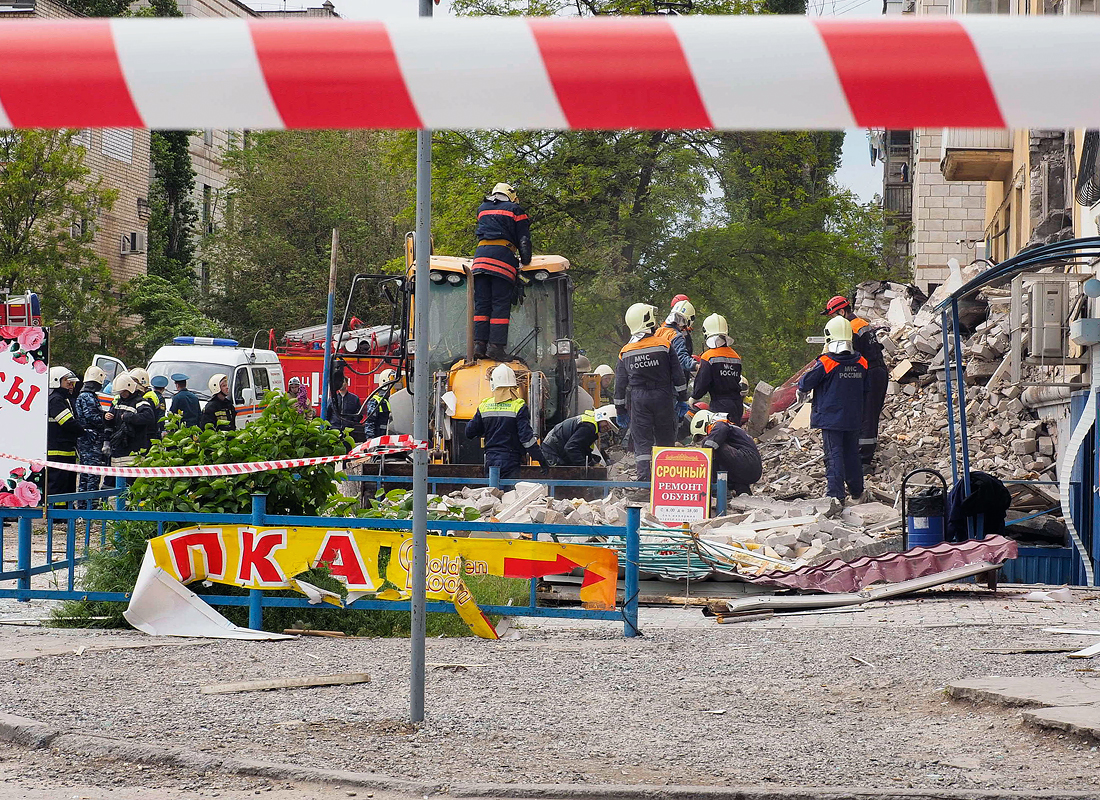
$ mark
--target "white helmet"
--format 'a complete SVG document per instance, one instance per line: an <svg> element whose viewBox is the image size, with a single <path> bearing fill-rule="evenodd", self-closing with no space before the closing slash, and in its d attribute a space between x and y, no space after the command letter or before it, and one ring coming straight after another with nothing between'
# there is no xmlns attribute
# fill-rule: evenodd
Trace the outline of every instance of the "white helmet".
<svg viewBox="0 0 1100 800"><path fill-rule="evenodd" d="M714 313L707 317L703 323L703 330L706 337L718 335L728 335L728 324L726 318L720 314Z"/></svg>
<svg viewBox="0 0 1100 800"><path fill-rule="evenodd" d="M830 318L824 329L826 349L830 353L852 352L853 329L850 322L839 314Z"/></svg>
<svg viewBox="0 0 1100 800"><path fill-rule="evenodd" d="M624 319L631 334L653 331L657 327L656 307L645 303L635 303L627 309Z"/></svg>
<svg viewBox="0 0 1100 800"><path fill-rule="evenodd" d="M614 371L609 365L605 364L600 364L593 370L593 374L603 377L604 376L609 376L614 375Z"/></svg>
<svg viewBox="0 0 1100 800"><path fill-rule="evenodd" d="M595 421L598 423L603 422L607 422L616 428L618 427L615 421L617 416L617 412L615 406L611 404L607 404L594 410Z"/></svg>
<svg viewBox="0 0 1100 800"><path fill-rule="evenodd" d="M494 391L499 388L510 387L515 387L518 385L514 370L506 364L498 364L492 371L490 375L490 388Z"/></svg>
<svg viewBox="0 0 1100 800"><path fill-rule="evenodd" d="M138 367L130 370L129 371L130 376L137 382L142 389L146 391L151 388L150 377L148 371L143 368Z"/></svg>
<svg viewBox="0 0 1100 800"><path fill-rule="evenodd" d="M685 299L677 302L673 305L668 321L672 321L680 325L691 326L694 321L696 312L694 306L690 301Z"/></svg>
<svg viewBox="0 0 1100 800"><path fill-rule="evenodd" d="M113 392L118 395L125 391L135 394L140 393L141 389L139 385L129 372L122 372L113 380L112 387Z"/></svg>
<svg viewBox="0 0 1100 800"><path fill-rule="evenodd" d="M229 377L225 374L220 373L212 375L208 382L208 388L209 392L212 397L220 392L221 390L220 386L222 381L227 381Z"/></svg>
<svg viewBox="0 0 1100 800"><path fill-rule="evenodd" d="M397 375L396 371L390 367L380 372L377 377L377 383L380 385L392 382L396 379Z"/></svg>
<svg viewBox="0 0 1100 800"><path fill-rule="evenodd" d="M717 415L713 412L704 409L695 412L690 425L690 433L693 435L705 435L713 422Z"/></svg>
<svg viewBox="0 0 1100 800"><path fill-rule="evenodd" d="M290 378L288 382L288 387L302 384L301 383L300 378L296 376Z"/></svg>
<svg viewBox="0 0 1100 800"><path fill-rule="evenodd" d="M497 194L504 194L512 203L517 202L517 195L514 188L509 183L500 182L494 186L490 196Z"/></svg>
<svg viewBox="0 0 1100 800"><path fill-rule="evenodd" d="M83 382L96 382L102 384L106 382L107 377L104 371L97 366L93 365L86 368L83 378Z"/></svg>
<svg viewBox="0 0 1100 800"><path fill-rule="evenodd" d="M61 383L65 380L72 380L76 381L78 379L76 374L66 367L60 366L50 368L48 380L48 385L50 389L61 388Z"/></svg>

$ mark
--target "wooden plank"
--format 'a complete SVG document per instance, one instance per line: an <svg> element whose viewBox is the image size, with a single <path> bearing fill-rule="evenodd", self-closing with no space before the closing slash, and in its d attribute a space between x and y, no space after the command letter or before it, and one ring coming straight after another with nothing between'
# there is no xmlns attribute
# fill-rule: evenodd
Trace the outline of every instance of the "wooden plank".
<svg viewBox="0 0 1100 800"><path fill-rule="evenodd" d="M324 686L357 684L371 682L368 673L349 673L325 676L307 676L296 678L281 678L245 681L225 683L202 686L200 691L204 694L218 694L269 690L287 688L308 688Z"/></svg>
<svg viewBox="0 0 1100 800"><path fill-rule="evenodd" d="M307 629L297 629L292 628L288 629L284 629L283 633L288 635L311 636L335 638L347 638L347 633L340 631L319 630Z"/></svg>

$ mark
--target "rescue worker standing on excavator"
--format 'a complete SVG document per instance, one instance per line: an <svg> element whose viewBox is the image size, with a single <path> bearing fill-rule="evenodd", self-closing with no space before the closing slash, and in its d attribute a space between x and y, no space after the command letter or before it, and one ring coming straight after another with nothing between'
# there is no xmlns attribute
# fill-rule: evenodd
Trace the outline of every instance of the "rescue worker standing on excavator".
<svg viewBox="0 0 1100 800"><path fill-rule="evenodd" d="M484 462L487 474L490 467L500 467L500 478L517 477L525 453L538 463L544 476L549 472L546 460L531 426L529 407L521 397L515 373L507 364L498 364L490 375L490 387L494 395L483 400L465 429L465 436L470 439L483 438Z"/></svg>
<svg viewBox="0 0 1100 800"><path fill-rule="evenodd" d="M668 342L672 352L684 373L685 377L690 375L696 365L692 354L690 334L695 317L695 308L685 296L677 296L685 298L675 302L663 326L655 331L655 336Z"/></svg>
<svg viewBox="0 0 1100 800"><path fill-rule="evenodd" d="M692 396L696 401L710 394L709 411L726 414L729 421L736 425L741 425L744 409L742 394L742 362L740 356L731 346L732 340L728 335L728 323L722 315L712 314L703 322L706 350L700 358L699 369L693 385Z"/></svg>
<svg viewBox="0 0 1100 800"><path fill-rule="evenodd" d="M476 234L478 241L472 266L474 281L474 359L488 358L499 361L505 361L510 311L521 266L531 263L532 253L529 217L518 203L515 190L508 183L497 183L478 208Z"/></svg>
<svg viewBox="0 0 1100 800"><path fill-rule="evenodd" d="M675 444L677 421L687 414L687 380L680 362L672 353L669 339L655 335L657 322L655 306L636 302L627 311L624 318L632 337L621 350L615 376L615 405L620 427L629 426L635 454L638 480L649 480L653 446L671 446ZM630 394L629 410L627 406L628 386Z"/></svg>
<svg viewBox="0 0 1100 800"><path fill-rule="evenodd" d="M73 404L74 392L78 376L66 367L58 366L50 369L48 379L50 392L48 397L47 456L49 460L75 465L77 461L77 441L83 430L75 415ZM76 492L77 472L50 467L47 472L47 492L48 496Z"/></svg>
<svg viewBox="0 0 1100 800"><path fill-rule="evenodd" d="M843 504L845 497L845 485L853 498L860 498L864 491L864 481L859 452L859 441L867 385L866 376L868 369L867 360L853 349L851 324L840 315L829 320L825 328L826 350L800 379L798 385L799 397L813 391L811 426L822 430L828 495Z"/></svg>
<svg viewBox="0 0 1100 800"><path fill-rule="evenodd" d="M852 325L854 350L865 358L868 364L866 401L864 406L859 445L861 461L865 466L871 464L877 447L879 424L889 382L889 375L883 355L883 348L876 335L876 331L866 319L856 316L847 298L834 295L820 314L828 316L837 315L846 319Z"/></svg>
<svg viewBox="0 0 1100 800"><path fill-rule="evenodd" d="M543 439L542 448L551 466L588 466L590 457L598 462L599 458L598 446L601 436L607 438L617 427L614 421L616 411L614 405L606 405L596 409L590 409L579 415L566 419L554 427Z"/></svg>

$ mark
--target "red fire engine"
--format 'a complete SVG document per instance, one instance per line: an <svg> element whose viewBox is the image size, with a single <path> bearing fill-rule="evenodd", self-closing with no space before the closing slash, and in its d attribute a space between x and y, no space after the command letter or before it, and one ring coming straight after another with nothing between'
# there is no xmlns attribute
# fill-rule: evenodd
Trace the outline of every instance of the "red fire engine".
<svg viewBox="0 0 1100 800"><path fill-rule="evenodd" d="M42 324L41 311L38 295L32 292L21 295L10 296L4 293L0 299L0 325L23 326L38 326Z"/></svg>

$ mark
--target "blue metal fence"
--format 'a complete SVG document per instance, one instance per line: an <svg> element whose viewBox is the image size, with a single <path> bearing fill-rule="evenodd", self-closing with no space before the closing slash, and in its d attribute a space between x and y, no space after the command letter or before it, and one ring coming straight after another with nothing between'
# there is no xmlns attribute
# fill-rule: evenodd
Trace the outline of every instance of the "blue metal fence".
<svg viewBox="0 0 1100 800"><path fill-rule="evenodd" d="M168 525L250 525L268 527L313 527L317 526L380 530L411 530L412 520L342 518L267 514L265 495L254 495L250 514L171 513L142 511L126 507L126 482L121 478L113 490L53 496L49 508L3 509L4 516L18 518L18 550L15 570L3 569L3 542L0 536L0 582L16 581L15 588L0 586L0 596L22 600L49 599L129 602L130 593L81 591L77 587L77 570L94 547L112 547L116 522L155 522L160 535ZM476 533L524 533L538 538L543 533L554 540L600 538L619 551L624 580L624 602L610 610L538 606L536 592L537 579L532 580L527 606L481 605L484 612L497 615L623 621L625 637L638 636L638 575L640 507L627 505L624 525L587 525L478 522L443 520L429 521L430 533L447 534L462 531ZM275 607L318 608L305 598L267 596L260 590L251 590L247 596L203 594L202 599L214 606L248 606L250 628L261 628L263 608ZM357 610L410 610L410 602L360 599L346 607ZM633 482L577 481L545 481L553 485L643 488L649 484ZM32 588L32 577L44 573L63 574L65 588ZM81 509L89 501L113 498L115 509ZM452 603L434 602L426 604L429 612L456 613ZM33 533L34 520L45 520L45 533L36 539ZM484 480L440 479L436 482L482 484ZM43 558L35 559L34 543L44 543ZM496 477L498 485L510 485L517 482ZM58 528L64 529L64 547L59 544Z"/></svg>

